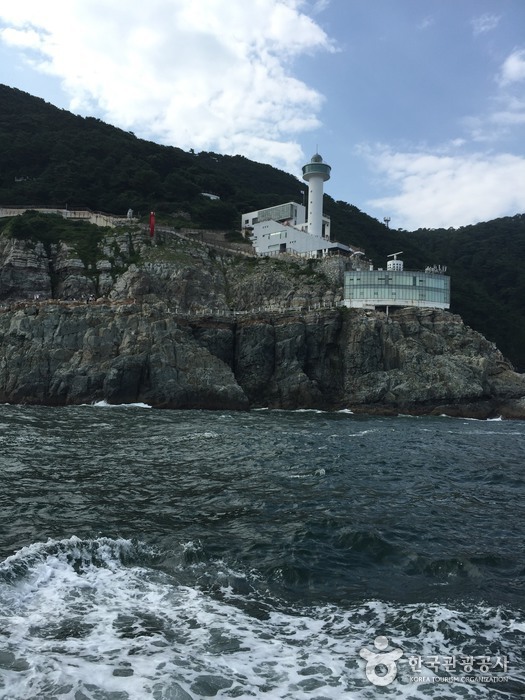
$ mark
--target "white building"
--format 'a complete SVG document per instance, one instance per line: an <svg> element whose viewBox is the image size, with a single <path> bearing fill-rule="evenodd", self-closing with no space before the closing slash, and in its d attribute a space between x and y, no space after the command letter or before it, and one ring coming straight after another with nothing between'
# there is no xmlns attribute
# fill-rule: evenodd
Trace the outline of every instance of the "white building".
<svg viewBox="0 0 525 700"><path fill-rule="evenodd" d="M353 252L353 249L340 243L331 241L330 218L323 214L323 183L330 178L330 167L317 152L303 168L303 177L308 183L308 218L305 206L296 202L289 202L265 209L249 212L242 215L241 228L250 234L257 254L264 256L282 253L291 253L306 257L323 257L327 255L342 253L348 255Z"/></svg>
<svg viewBox="0 0 525 700"><path fill-rule="evenodd" d="M274 220L285 224L303 228L306 221L306 207L295 202L289 202L264 209L246 213L242 215L241 227L244 229L251 229L254 225L264 221Z"/></svg>

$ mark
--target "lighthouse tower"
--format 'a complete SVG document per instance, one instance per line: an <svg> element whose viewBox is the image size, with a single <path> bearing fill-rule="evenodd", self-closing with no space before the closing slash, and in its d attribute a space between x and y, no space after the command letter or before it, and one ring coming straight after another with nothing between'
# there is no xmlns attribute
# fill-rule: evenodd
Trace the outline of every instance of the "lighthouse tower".
<svg viewBox="0 0 525 700"><path fill-rule="evenodd" d="M303 179L307 181L309 190L308 203L308 232L313 235L322 237L323 197L323 183L329 179L331 168L328 164L324 163L321 154L317 153L311 157L311 162L303 166Z"/></svg>

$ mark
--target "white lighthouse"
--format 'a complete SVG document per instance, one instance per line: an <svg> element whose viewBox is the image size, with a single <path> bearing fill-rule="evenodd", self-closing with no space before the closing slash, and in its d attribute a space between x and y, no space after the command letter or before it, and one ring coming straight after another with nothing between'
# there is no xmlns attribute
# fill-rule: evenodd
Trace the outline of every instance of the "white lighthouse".
<svg viewBox="0 0 525 700"><path fill-rule="evenodd" d="M312 156L310 163L303 166L303 179L308 182L308 232L314 236L323 237L323 183L329 179L331 168L328 164L324 163L321 154L317 153Z"/></svg>
<svg viewBox="0 0 525 700"><path fill-rule="evenodd" d="M323 213L323 183L330 178L331 168L322 158L317 151L302 169L303 179L308 182L308 216L303 194L303 203L293 201L241 214L241 228L251 240L257 255L274 255L284 253L302 257L317 258L339 254L348 256L356 252L362 252L331 239L331 218Z"/></svg>

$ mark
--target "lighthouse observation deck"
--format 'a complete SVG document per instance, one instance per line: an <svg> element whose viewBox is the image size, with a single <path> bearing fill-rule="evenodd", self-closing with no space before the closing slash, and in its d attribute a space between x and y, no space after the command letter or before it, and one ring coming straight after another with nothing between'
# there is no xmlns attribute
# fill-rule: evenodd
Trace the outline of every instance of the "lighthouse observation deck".
<svg viewBox="0 0 525 700"><path fill-rule="evenodd" d="M317 153L311 158L310 163L306 164L302 167L303 177L307 182L312 176L321 176L324 182L330 178L331 167L326 163L324 163L321 155Z"/></svg>

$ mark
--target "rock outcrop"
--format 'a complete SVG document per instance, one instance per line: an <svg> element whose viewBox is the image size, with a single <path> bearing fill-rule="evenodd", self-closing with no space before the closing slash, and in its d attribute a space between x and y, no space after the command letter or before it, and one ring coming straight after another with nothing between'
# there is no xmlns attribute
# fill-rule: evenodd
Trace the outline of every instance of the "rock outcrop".
<svg viewBox="0 0 525 700"><path fill-rule="evenodd" d="M83 403L104 399L112 403L146 402L158 407L243 409L248 407L248 401L228 365L195 340L189 330L180 326L163 305L105 304L72 304L49 302L29 305L0 314L0 343L3 351L0 366L0 401L58 405Z"/></svg>
<svg viewBox="0 0 525 700"><path fill-rule="evenodd" d="M111 403L143 402L165 408L245 409L256 406L366 410L378 412L437 412L484 417L501 413L514 417L524 417L525 376L516 374L494 346L462 323L460 318L443 311L403 309L387 318L378 313L345 310L319 311L302 314L271 314L251 315L234 320L176 315L165 303L146 304L109 302L87 304L50 301L17 305L0 313L0 401L55 405L87 403L103 399Z"/></svg>
<svg viewBox="0 0 525 700"><path fill-rule="evenodd" d="M40 242L0 235L0 302L34 299L55 299L72 301L103 297L116 301L129 300L151 303L165 301L180 312L220 311L300 308L322 303L329 304L342 298L338 284L322 271L320 275L308 261L288 262L278 259L243 257L183 238L174 233L159 232L155 245L136 227L128 232L108 231L91 252L96 261L84 262L73 245L62 241L45 246Z"/></svg>
<svg viewBox="0 0 525 700"><path fill-rule="evenodd" d="M36 297L47 298L52 296L51 275L48 257L42 243L30 245L26 242L4 236L0 236L0 300L7 299L23 299Z"/></svg>

